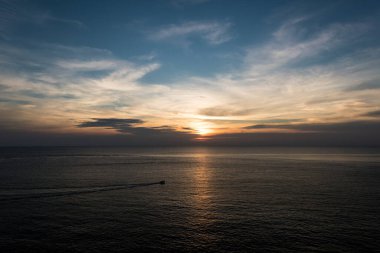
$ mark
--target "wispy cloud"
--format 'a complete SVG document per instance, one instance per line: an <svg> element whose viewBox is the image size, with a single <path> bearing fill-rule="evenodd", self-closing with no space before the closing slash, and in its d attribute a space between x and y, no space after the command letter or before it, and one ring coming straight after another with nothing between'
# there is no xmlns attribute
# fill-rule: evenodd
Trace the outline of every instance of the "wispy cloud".
<svg viewBox="0 0 380 253"><path fill-rule="evenodd" d="M380 89L380 79L375 79L377 80L371 80L360 83L359 84L348 87L347 86L347 91L356 91L371 90Z"/></svg>
<svg viewBox="0 0 380 253"><path fill-rule="evenodd" d="M65 69L69 69L73 71L92 71L105 70L109 70L116 69L119 65L123 65L122 61L119 62L110 60L86 60L88 61L82 60L83 61L77 60L64 60L56 62L58 63L55 64L60 67Z"/></svg>
<svg viewBox="0 0 380 253"><path fill-rule="evenodd" d="M43 25L49 23L58 23L74 27L74 28L81 29L86 28L86 25L82 22L78 20L59 17L54 15L48 11L44 11L37 8L30 3L26 4L21 1L4 0L0 0L0 36L7 38L9 31L16 27L26 23L37 25Z"/></svg>
<svg viewBox="0 0 380 253"><path fill-rule="evenodd" d="M226 42L232 39L232 35L230 33L230 29L232 25L230 22L204 21L192 21L179 24L173 24L164 26L153 32L149 33L149 38L154 40L172 42L186 44L186 45L191 44L192 38L200 38L209 44L214 45L218 45Z"/></svg>
<svg viewBox="0 0 380 253"><path fill-rule="evenodd" d="M78 20L72 19L67 19L54 16L49 13L44 13L44 15L40 15L34 18L37 19L38 19L40 23L50 22L54 22L72 26L77 28L79 29L83 29L87 27L84 23Z"/></svg>
<svg viewBox="0 0 380 253"><path fill-rule="evenodd" d="M201 115L210 116L216 116L216 117L220 116L224 117L225 116L239 116L250 115L255 110L253 109L243 109L238 106L239 107L235 108L232 106L220 106L218 107L214 107L204 108L199 111L200 116Z"/></svg>
<svg viewBox="0 0 380 253"><path fill-rule="evenodd" d="M319 123L297 124L271 124L267 125L261 124L244 127L244 129L275 129L290 130L294 130L308 132L322 132L339 133L354 132L359 133L366 132L376 132L380 131L380 121L373 121L363 120L361 121L335 122L333 123Z"/></svg>
<svg viewBox="0 0 380 253"><path fill-rule="evenodd" d="M299 30L303 30L302 19L292 22L286 25L283 25L275 32L272 40L267 43L262 47L256 48L252 48L247 51L246 65L250 68L246 71L253 75L259 74L262 75L270 71L278 70L285 67L290 68L295 65L305 66L305 62L319 59L323 61L323 57L332 53L340 47L346 47L360 40L362 35L368 33L371 29L371 25L367 23L359 23L333 24L308 36L301 38L297 35Z"/></svg>
<svg viewBox="0 0 380 253"><path fill-rule="evenodd" d="M1 68L0 74L1 78L0 111L1 117L7 118L10 125L19 117L24 120L31 121L43 128L49 128L53 126L60 131L70 128L70 118L88 118L84 115L103 116L105 112L114 115L124 111L130 103L135 104L140 99L132 97L142 93L142 88L138 82L141 77L159 67L157 63L139 65L128 61L117 59L107 51L89 48L74 48L51 44L49 45L28 45L35 50L24 50L10 45L1 47L0 55L4 62L0 62ZM15 66L19 70L19 75L14 75ZM10 110L14 113L15 117L10 117ZM22 105L14 101L23 101ZM37 113L44 110L43 114ZM30 105L27 109L25 104Z"/></svg>
<svg viewBox="0 0 380 253"><path fill-rule="evenodd" d="M0 31L3 32L9 24L15 17L15 9L13 5L9 1L1 0L0 3L0 21L1 19L0 26Z"/></svg>

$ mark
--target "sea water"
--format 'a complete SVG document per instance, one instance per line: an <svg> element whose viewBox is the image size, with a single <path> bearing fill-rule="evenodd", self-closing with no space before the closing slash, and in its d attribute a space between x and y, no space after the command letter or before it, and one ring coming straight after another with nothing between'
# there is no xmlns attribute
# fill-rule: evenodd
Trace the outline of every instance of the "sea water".
<svg viewBox="0 0 380 253"><path fill-rule="evenodd" d="M77 148L68 147L64 148L0 148L0 252L133 252L137 251L198 252L371 252L379 250L380 226L380 151L375 149L245 148ZM155 184L164 179L166 184Z"/></svg>

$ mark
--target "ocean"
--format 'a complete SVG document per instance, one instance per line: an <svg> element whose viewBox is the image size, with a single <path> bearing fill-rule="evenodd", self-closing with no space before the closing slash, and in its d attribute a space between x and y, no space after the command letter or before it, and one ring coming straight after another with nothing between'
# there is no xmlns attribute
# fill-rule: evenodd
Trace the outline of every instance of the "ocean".
<svg viewBox="0 0 380 253"><path fill-rule="evenodd" d="M380 245L380 151L376 149L290 148L139 148L61 147L47 148L0 148L0 248L2 252L228 252L378 252ZM163 179L166 184L159 184Z"/></svg>

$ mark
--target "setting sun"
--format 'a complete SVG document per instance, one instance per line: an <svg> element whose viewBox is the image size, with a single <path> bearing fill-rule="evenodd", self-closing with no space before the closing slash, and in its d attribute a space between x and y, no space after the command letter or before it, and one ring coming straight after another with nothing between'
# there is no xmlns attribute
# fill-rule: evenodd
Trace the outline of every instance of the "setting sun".
<svg viewBox="0 0 380 253"><path fill-rule="evenodd" d="M196 129L198 134L201 135L206 135L212 132L213 131L207 128L199 128L197 129Z"/></svg>
<svg viewBox="0 0 380 253"><path fill-rule="evenodd" d="M190 124L192 129L194 129L194 132L199 135L203 135L201 136L207 135L213 132L213 126L204 122L194 122Z"/></svg>

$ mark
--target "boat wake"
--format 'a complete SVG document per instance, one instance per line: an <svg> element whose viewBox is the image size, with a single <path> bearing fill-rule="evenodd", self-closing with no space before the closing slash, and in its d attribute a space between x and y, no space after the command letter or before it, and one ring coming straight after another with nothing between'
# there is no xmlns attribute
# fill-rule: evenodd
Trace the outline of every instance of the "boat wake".
<svg viewBox="0 0 380 253"><path fill-rule="evenodd" d="M161 185L165 184L165 181L158 181L160 182L144 183L136 184L114 185L103 186L87 187L74 187L70 188L66 187L62 188L37 188L19 189L21 188L15 189L7 189L13 191L13 193L4 194L0 194L0 202L5 201L21 200L30 199L46 198L51 197L57 197L83 194L103 192L108 191L112 191L126 189L132 189L132 188L156 185L160 184ZM14 190L22 190L22 193L14 193ZM39 192L30 192L37 190Z"/></svg>

